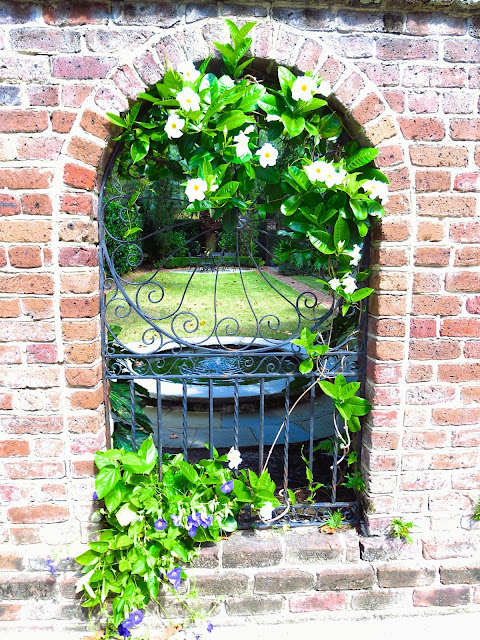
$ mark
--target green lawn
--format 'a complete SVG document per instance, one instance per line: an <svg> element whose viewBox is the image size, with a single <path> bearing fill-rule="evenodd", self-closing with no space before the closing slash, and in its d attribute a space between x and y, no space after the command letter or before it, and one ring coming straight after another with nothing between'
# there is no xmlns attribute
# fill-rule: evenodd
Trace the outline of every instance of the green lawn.
<svg viewBox="0 0 480 640"><path fill-rule="evenodd" d="M135 301L146 314L151 317L153 323L172 336L175 332L180 337L210 336L216 325L219 336L234 335L238 337L256 336L257 324L262 317L266 316L260 324L263 336L268 338L285 339L298 331L299 321L297 310L295 306L299 293L289 286L268 275L253 270L240 273L217 273L199 273L191 274L184 272L160 271L154 280L163 286L163 297L160 287L146 282L153 273L130 274L128 280L133 283L125 287L126 295ZM115 299L107 295L107 319L110 325L121 327L121 337L123 342L141 341L143 332L151 326L133 309L124 319L117 315L126 315L127 309L124 297L118 292ZM324 308L319 306L312 310L301 303L300 310L305 317L300 319L300 327L309 326L322 314ZM147 339L155 338L159 335L149 331ZM216 319L214 312L215 305L217 312ZM238 323L228 318L234 318Z"/></svg>

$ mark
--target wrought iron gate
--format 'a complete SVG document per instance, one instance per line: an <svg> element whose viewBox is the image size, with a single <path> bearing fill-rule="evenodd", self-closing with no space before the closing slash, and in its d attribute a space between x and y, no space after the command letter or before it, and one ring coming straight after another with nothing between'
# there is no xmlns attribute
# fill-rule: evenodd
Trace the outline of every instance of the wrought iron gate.
<svg viewBox="0 0 480 640"><path fill-rule="evenodd" d="M337 317L336 301L320 291L304 285L300 275L280 276L277 244L283 240L282 219L239 216L235 230L228 233L210 217L187 218L183 212L185 204L175 183L136 174L126 153L118 146L111 157L102 183L99 214L102 303L102 348L106 386L110 385L111 403L109 418L115 443L134 448L152 430L159 453L176 450L193 459L208 450L238 448L250 469L268 467L286 499L287 488L296 489L300 500L286 510L280 507L275 512L292 525L323 523L330 510L340 510L347 523L356 521L359 506L355 493L344 488L333 405L316 384L319 378L332 378L340 373L348 380L362 380L365 363L364 314L342 320L349 326L323 358L319 369L303 376L298 368L305 355L303 349L291 343L304 327L321 332ZM326 486L321 500L306 501L304 456L313 475Z"/></svg>

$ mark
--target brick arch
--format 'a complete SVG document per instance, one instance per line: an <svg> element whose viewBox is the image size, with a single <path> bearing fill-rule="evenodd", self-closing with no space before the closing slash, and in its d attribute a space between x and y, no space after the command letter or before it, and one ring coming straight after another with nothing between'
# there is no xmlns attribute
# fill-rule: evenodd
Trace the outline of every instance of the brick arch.
<svg viewBox="0 0 480 640"><path fill-rule="evenodd" d="M376 146L380 151L376 163L388 175L391 185L391 196L386 218L374 230L371 257L373 295L370 302L369 336L367 374L367 395L374 406L364 430L363 466L367 483L366 499L370 509L369 523L372 532L383 530L391 520L392 504L380 496L381 471L395 467L393 450L398 447L398 436L385 430L385 425L397 431L401 425L405 391L400 382L405 379L408 343L405 317L411 305L408 266L413 264L412 248L403 248L411 233L412 173L405 142L396 116L377 87L354 63L341 57L321 40L316 32L300 30L279 23L261 22L253 30L252 55L272 64L287 64L301 72L311 69L332 83L334 93L330 99L331 106L341 114L351 135L364 145ZM173 66L186 59L198 61L209 55L219 55L211 42L228 38L227 26L219 20L208 20L172 29L161 37L155 35L133 54L126 52L125 60L110 69L101 87L95 88L80 110L66 142L62 175L57 180L60 239L59 266L67 272L74 267L85 269L94 280L97 273L96 222L79 214L91 211L93 219L102 171L110 154L113 129L103 113L109 111L120 113L126 110L139 93L163 77L165 55ZM73 293L62 300L61 315L90 331L93 367L72 367L68 359L72 348L64 331L64 350L66 357L66 401L72 416L69 420L83 433L89 432L82 445L84 453L91 453L104 444L105 430L102 409L105 394L102 388L98 312L99 291L91 287L87 292ZM61 241L76 240L76 246L65 246ZM61 218L64 213L70 214L67 221Z"/></svg>

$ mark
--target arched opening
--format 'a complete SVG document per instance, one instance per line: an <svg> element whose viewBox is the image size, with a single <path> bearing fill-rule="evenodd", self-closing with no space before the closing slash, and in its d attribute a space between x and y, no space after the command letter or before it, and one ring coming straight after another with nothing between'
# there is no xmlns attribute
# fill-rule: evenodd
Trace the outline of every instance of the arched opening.
<svg viewBox="0 0 480 640"><path fill-rule="evenodd" d="M151 432L160 452L180 452L194 460L207 444L208 450L240 448L245 464L260 472L266 465L286 498L288 489L297 490L298 504L292 504L285 517L296 524L322 522L330 509L338 509L347 521L354 522L358 512L355 482L360 482L357 466L358 430L343 441L337 424L347 420L332 398L317 383L328 379L356 383L353 396L365 371L365 305L362 296L348 304L330 288L317 286L317 280L329 281L328 260L317 260L313 239L306 239L301 216L274 205L277 182L268 171L252 176L252 181L262 179L266 189L254 213L235 206L233 214L216 219L198 207L195 218L185 213L186 195L181 180L156 162L138 168L129 147L118 145L111 157L102 184L100 215L104 301L102 312L106 379L110 381L111 418L114 444L135 449ZM359 159L356 145L341 138L339 118L330 111L318 115L317 124L326 128L319 136L321 157L332 165L348 143L348 158L357 157L359 172L366 181L380 174ZM325 224L327 238L320 238L324 255L342 254L342 241L334 237L338 224ZM357 219L359 249L365 247L368 229L363 221L379 210L372 205L372 211L360 211ZM328 346L313 369L306 364L311 354L305 344L309 336L316 336L310 347ZM261 60L257 71L269 82L273 82L266 65ZM350 263L360 272L359 259L347 254ZM330 219L323 204L317 215ZM361 202L379 204L365 196ZM316 162L320 154L309 159L309 164ZM240 125L231 128L237 135Z"/></svg>

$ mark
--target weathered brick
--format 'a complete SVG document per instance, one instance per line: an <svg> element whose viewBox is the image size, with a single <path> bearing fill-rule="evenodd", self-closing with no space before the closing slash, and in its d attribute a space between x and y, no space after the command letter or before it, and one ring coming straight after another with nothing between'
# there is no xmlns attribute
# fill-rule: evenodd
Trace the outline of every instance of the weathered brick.
<svg viewBox="0 0 480 640"><path fill-rule="evenodd" d="M44 169L25 168L23 169L0 169L0 183L4 188L16 190L19 189L47 189L50 187L52 179L52 172Z"/></svg>
<svg viewBox="0 0 480 640"><path fill-rule="evenodd" d="M96 173L94 170L70 163L65 164L64 179L65 183L70 186L82 189L92 190L95 184Z"/></svg>
<svg viewBox="0 0 480 640"><path fill-rule="evenodd" d="M480 246L465 246L455 251L454 266L476 266L480 265Z"/></svg>
<svg viewBox="0 0 480 640"><path fill-rule="evenodd" d="M439 106L439 96L435 91L429 90L418 93L412 93L409 97L409 104L410 110L418 114L433 113L437 113Z"/></svg>
<svg viewBox="0 0 480 640"><path fill-rule="evenodd" d="M344 593L332 592L323 592L312 595L293 596L289 600L289 610L294 613L305 613L313 611L332 611L346 609L346 596Z"/></svg>
<svg viewBox="0 0 480 640"><path fill-rule="evenodd" d="M446 291L455 292L480 292L480 274L473 271L460 271L462 272L451 273L447 274L445 286Z"/></svg>
<svg viewBox="0 0 480 640"><path fill-rule="evenodd" d="M64 464L59 462L43 462L39 463L23 462L17 462L13 463L5 463L5 471L8 478L13 479L26 479L49 478L63 478L65 475L65 471ZM19 508L19 512L16 512L16 518L22 518L21 512L21 508ZM22 522L22 520L14 520L17 522ZM24 520L24 522L28 522L30 520Z"/></svg>
<svg viewBox="0 0 480 640"><path fill-rule="evenodd" d="M88 109L84 113L80 122L80 126L89 133L103 140L107 140L112 130L112 125L108 119L103 115Z"/></svg>
<svg viewBox="0 0 480 640"><path fill-rule="evenodd" d="M466 147L462 146L454 146L418 145L412 145L409 149L410 157L413 164L418 166L439 167L462 167L467 165L468 159L468 152Z"/></svg>
<svg viewBox="0 0 480 640"><path fill-rule="evenodd" d="M281 596L274 596L264 597L256 595L257 596L246 596L242 598L228 598L225 602L225 607L228 615L237 616L262 615L276 613L280 613L284 605L284 598Z"/></svg>
<svg viewBox="0 0 480 640"><path fill-rule="evenodd" d="M180 9L178 5L171 3L158 2L137 4L132 2L124 2L116 4L112 8L112 18L114 23L118 25L147 25L166 28L171 27L180 21Z"/></svg>
<svg viewBox="0 0 480 640"><path fill-rule="evenodd" d="M31 25L27 27L18 28L10 30L10 38L13 48L21 52L34 53L40 53L45 52L52 53L56 52L71 53L75 53L79 52L81 48L80 39L81 37L79 32L73 30L57 29L41 27L32 27Z"/></svg>
<svg viewBox="0 0 480 640"><path fill-rule="evenodd" d="M1 420L2 429L7 433L20 434L29 434L34 435L46 433L61 433L63 430L63 419L58 416L50 416L46 417L38 416L33 417L29 416L20 416L13 418L6 418Z"/></svg>
<svg viewBox="0 0 480 640"><path fill-rule="evenodd" d="M316 589L322 591L326 590L329 591L352 590L363 589L371 587L375 584L375 574L371 565L367 563L363 563L336 567L330 566L317 570L317 578Z"/></svg>
<svg viewBox="0 0 480 640"><path fill-rule="evenodd" d="M380 587L385 588L411 587L414 586L425 586L430 585L434 582L436 573L434 568L426 567L421 567L411 564L400 563L396 564L391 562L387 564L377 566L378 583Z"/></svg>
<svg viewBox="0 0 480 640"><path fill-rule="evenodd" d="M29 101L31 106L58 106L59 102L59 87L55 85L38 85L29 87L28 91Z"/></svg>
<svg viewBox="0 0 480 640"><path fill-rule="evenodd" d="M413 295L412 315L429 315L452 316L458 315L460 313L462 304L460 298L456 296L440 295Z"/></svg>
<svg viewBox="0 0 480 640"><path fill-rule="evenodd" d="M84 56L58 56L54 58L52 70L53 77L70 80L77 80L100 79L105 78L116 62L116 58L106 57Z"/></svg>
<svg viewBox="0 0 480 640"><path fill-rule="evenodd" d="M282 551L279 541L274 536L267 538L261 538L251 534L240 536L231 536L224 544L222 564L226 568L237 568L274 566L280 563L282 556Z"/></svg>
<svg viewBox="0 0 480 640"><path fill-rule="evenodd" d="M434 118L413 118L401 117L399 120L400 127L405 138L411 140L442 140L445 135L445 129L442 120Z"/></svg>
<svg viewBox="0 0 480 640"><path fill-rule="evenodd" d="M93 166L97 166L100 162L103 152L103 147L83 138L74 136L71 141L68 147L67 152L72 158Z"/></svg>
<svg viewBox="0 0 480 640"><path fill-rule="evenodd" d="M429 60L433 60L437 58L438 54L438 44L435 40L421 39L416 39L401 37L388 36L377 39L377 57L382 60L416 60L420 59Z"/></svg>
<svg viewBox="0 0 480 640"><path fill-rule="evenodd" d="M432 471L428 472L424 471L415 471L402 474L400 485L401 491L424 491L446 489L448 488L448 478L440 471Z"/></svg>
<svg viewBox="0 0 480 640"><path fill-rule="evenodd" d="M454 564L440 565L440 579L441 583L446 585L453 584L476 584L480 583L480 565L476 564L460 564L456 563Z"/></svg>
<svg viewBox="0 0 480 640"><path fill-rule="evenodd" d="M216 572L214 573L195 575L195 588L200 596L209 595L213 596L222 595L240 595L246 593L248 585L248 575L235 572Z"/></svg>
<svg viewBox="0 0 480 640"><path fill-rule="evenodd" d="M72 127L76 117L76 114L72 112L60 110L56 110L51 114L52 127L53 131L60 133L69 133Z"/></svg>
<svg viewBox="0 0 480 640"><path fill-rule="evenodd" d="M23 575L7 576L2 579L0 586L0 598L3 600L34 600L39 599L43 600L53 598L55 591L55 579L50 576L45 576L41 578L35 574L27 574Z"/></svg>
<svg viewBox="0 0 480 640"><path fill-rule="evenodd" d="M62 86L61 91L62 104L66 107L77 108L81 106L85 100L90 94L92 90L92 86L86 86L82 84L70 84Z"/></svg>
<svg viewBox="0 0 480 640"><path fill-rule="evenodd" d="M441 408L443 409L434 409L432 414L435 424L444 425L463 425L476 424L480 419L480 409L471 409Z"/></svg>
<svg viewBox="0 0 480 640"><path fill-rule="evenodd" d="M255 574L254 589L255 593L270 594L290 593L300 591L306 591L314 588L314 577L313 573L296 569L278 569L274 571L263 572Z"/></svg>
<svg viewBox="0 0 480 640"><path fill-rule="evenodd" d="M25 194L21 196L22 210L24 214L35 215L52 215L52 204L50 196L46 194Z"/></svg>
<svg viewBox="0 0 480 640"><path fill-rule="evenodd" d="M444 171L427 171L416 171L415 178L417 191L425 192L444 191L450 190L451 186L451 173Z"/></svg>
<svg viewBox="0 0 480 640"><path fill-rule="evenodd" d="M59 26L63 27L68 26L75 26L107 23L109 18L109 10L107 6L100 2L92 2L85 3L83 2L70 5L45 6L43 9L43 16L46 24Z"/></svg>
<svg viewBox="0 0 480 640"><path fill-rule="evenodd" d="M457 606L470 604L470 591L468 587L436 587L438 588L420 589L415 589L413 593L413 605L416 607L443 606Z"/></svg>
<svg viewBox="0 0 480 640"><path fill-rule="evenodd" d="M54 289L53 276L39 273L35 275L26 274L12 275L0 275L0 293L20 293L44 295L45 294L52 294Z"/></svg>
<svg viewBox="0 0 480 640"><path fill-rule="evenodd" d="M360 591L356 592L352 595L351 608L355 610L383 610L400 609L404 607L408 604L408 594L401 591L373 591Z"/></svg>
<svg viewBox="0 0 480 640"><path fill-rule="evenodd" d="M410 340L409 358L415 360L426 360L430 361L443 360L449 360L457 358L461 355L461 348L458 342L451 340L426 340Z"/></svg>
<svg viewBox="0 0 480 640"><path fill-rule="evenodd" d="M48 128L48 114L47 110L34 110L12 109L10 110L0 111L0 132L5 133L34 132L41 132Z"/></svg>
<svg viewBox="0 0 480 640"><path fill-rule="evenodd" d="M457 119L452 119L450 126L450 133L452 140L480 140L480 119L464 119L461 118Z"/></svg>

